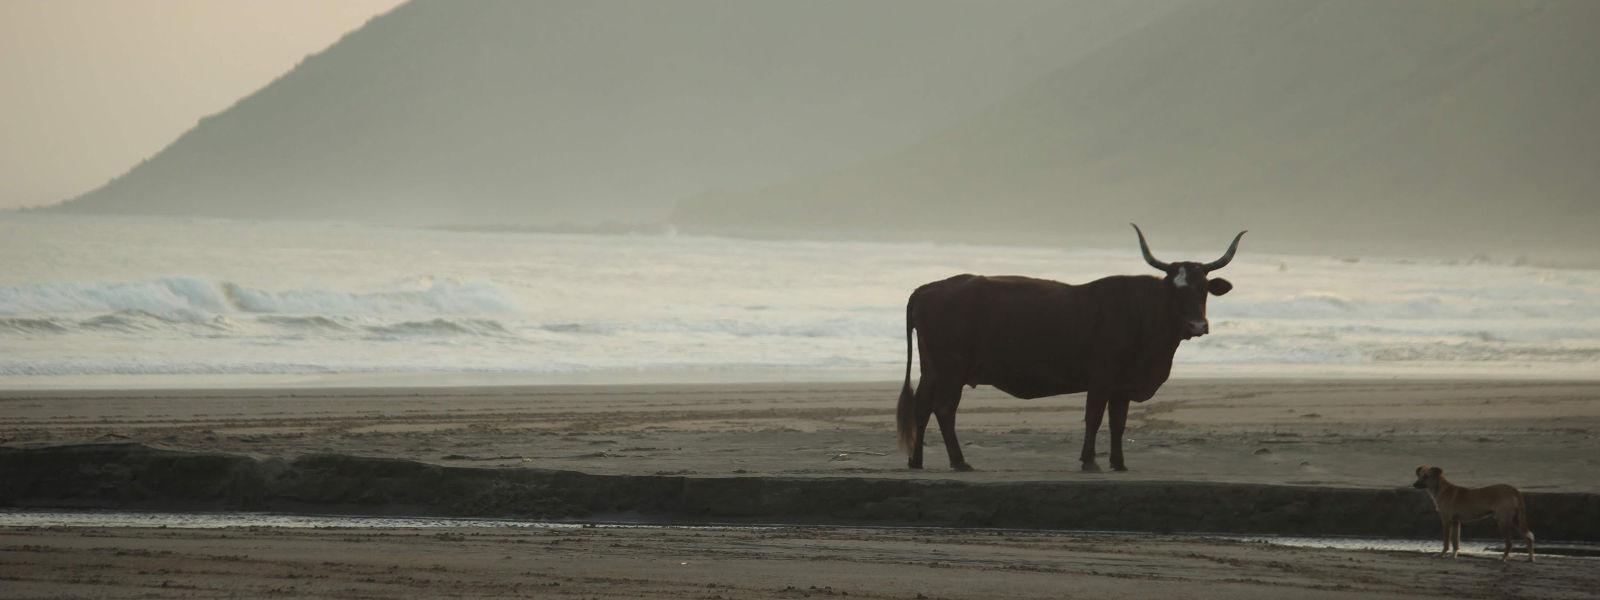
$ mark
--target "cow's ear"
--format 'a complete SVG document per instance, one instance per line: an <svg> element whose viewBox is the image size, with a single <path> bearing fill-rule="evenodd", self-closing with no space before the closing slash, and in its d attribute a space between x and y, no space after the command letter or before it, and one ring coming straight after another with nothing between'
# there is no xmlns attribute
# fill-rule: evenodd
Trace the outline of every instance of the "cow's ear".
<svg viewBox="0 0 1600 600"><path fill-rule="evenodd" d="M1221 296L1226 294L1233 288L1232 284L1228 280L1221 278L1216 278L1208 280L1208 290L1212 295Z"/></svg>

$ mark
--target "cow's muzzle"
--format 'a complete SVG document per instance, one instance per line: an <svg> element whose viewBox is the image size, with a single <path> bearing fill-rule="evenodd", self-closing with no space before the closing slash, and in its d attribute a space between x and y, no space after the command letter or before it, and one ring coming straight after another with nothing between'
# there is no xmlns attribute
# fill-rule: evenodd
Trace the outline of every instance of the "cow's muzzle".
<svg viewBox="0 0 1600 600"><path fill-rule="evenodd" d="M1188 323L1188 337L1199 337L1209 333L1209 323L1205 320L1195 320Z"/></svg>

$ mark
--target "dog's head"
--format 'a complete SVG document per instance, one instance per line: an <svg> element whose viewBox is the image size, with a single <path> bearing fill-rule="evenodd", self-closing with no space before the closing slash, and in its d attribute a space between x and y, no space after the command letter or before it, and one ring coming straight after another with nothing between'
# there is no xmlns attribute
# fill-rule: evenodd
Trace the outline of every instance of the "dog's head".
<svg viewBox="0 0 1600 600"><path fill-rule="evenodd" d="M1433 467L1425 464L1417 467L1416 472L1417 479L1412 486L1419 489L1437 490L1439 486L1439 482L1442 476L1442 469L1438 467Z"/></svg>

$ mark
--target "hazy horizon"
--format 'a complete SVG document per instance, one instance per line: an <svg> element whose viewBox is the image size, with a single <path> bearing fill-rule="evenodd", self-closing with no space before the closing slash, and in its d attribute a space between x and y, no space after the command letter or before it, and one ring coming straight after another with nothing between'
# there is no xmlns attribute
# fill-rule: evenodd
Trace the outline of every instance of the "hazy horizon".
<svg viewBox="0 0 1600 600"><path fill-rule="evenodd" d="M56 204L88 192L160 151L203 117L222 111L297 65L306 56L321 51L374 16L401 4L404 0L286 0L264 2L69 0L10 0L0 4L0 146L0 210Z"/></svg>
<svg viewBox="0 0 1600 600"><path fill-rule="evenodd" d="M1195 246L1249 228L1258 247L1283 252L1593 260L1599 251L1589 240L1600 193L1600 75L1585 65L1600 43L1587 24L1600 19L1600 4L1559 0L1395 3L1229 0L1170 3L888 1L754 4L727 0L685 0L668 4L563 0L457 3L417 0L386 13L196 127L108 184L46 209L53 212L198 216L557 230L658 230L778 238L919 240L1085 246L1119 237L1128 220L1172 228L1171 241Z"/></svg>

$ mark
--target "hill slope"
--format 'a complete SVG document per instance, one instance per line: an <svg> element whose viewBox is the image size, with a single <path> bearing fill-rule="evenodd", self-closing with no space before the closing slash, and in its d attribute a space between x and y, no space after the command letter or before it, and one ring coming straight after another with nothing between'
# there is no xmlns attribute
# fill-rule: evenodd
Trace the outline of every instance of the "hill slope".
<svg viewBox="0 0 1600 600"><path fill-rule="evenodd" d="M820 177L801 178L751 194L704 195L683 207L676 220L704 231L817 231L874 236L896 231L989 240L1051 241L1087 232L1128 244L1126 221L1139 221L1179 242L1220 247L1232 232L1249 226L1253 239L1283 248L1346 251L1434 246L1470 251L1514 252L1530 248L1593 252L1592 232L1600 220L1600 68L1600 2L1322 2L1311 0L1247 0L1187 6L1114 40L979 116L900 152Z"/></svg>
<svg viewBox="0 0 1600 600"><path fill-rule="evenodd" d="M329 218L424 224L548 224L661 219L677 199L713 190L746 189L849 164L891 151L976 112L1053 68L1172 8L1165 2L1117 3L1014 0L996 5L950 0L810 0L806 2L553 0L453 2L418 0L380 17L225 112L203 120L169 147L98 190L54 208L61 211L278 218Z"/></svg>

